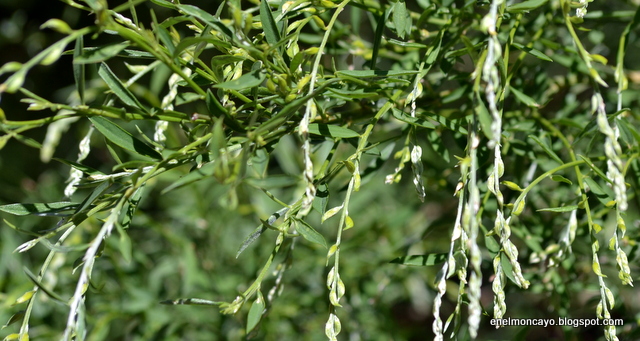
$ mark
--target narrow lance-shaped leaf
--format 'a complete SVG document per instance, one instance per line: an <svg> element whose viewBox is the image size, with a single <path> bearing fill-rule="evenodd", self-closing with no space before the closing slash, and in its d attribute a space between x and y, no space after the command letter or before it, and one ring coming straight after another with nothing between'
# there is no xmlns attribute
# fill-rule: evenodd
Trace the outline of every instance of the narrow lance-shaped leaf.
<svg viewBox="0 0 640 341"><path fill-rule="evenodd" d="M20 321L22 321L25 314L25 310L21 310L12 315L5 325L0 328L3 329L4 329L14 323Z"/></svg>
<svg viewBox="0 0 640 341"><path fill-rule="evenodd" d="M215 28L224 34L228 37L233 39L234 35L230 28L221 23L219 19L207 12L195 6L191 5L182 5L175 5L179 10L188 15L192 16L201 20Z"/></svg>
<svg viewBox="0 0 640 341"><path fill-rule="evenodd" d="M517 3L507 7L507 12L512 12L510 13L519 12L530 11L540 7L544 5L548 0L528 0L518 3Z"/></svg>
<svg viewBox="0 0 640 341"><path fill-rule="evenodd" d="M263 0L264 1L260 1L260 17L263 31L264 31L267 42L271 45L276 45L280 40L280 34L277 26L267 1Z"/></svg>
<svg viewBox="0 0 640 341"><path fill-rule="evenodd" d="M542 60L553 62L553 59L552 59L542 52L536 49L517 43L512 43L512 46L515 47L520 50L530 54Z"/></svg>
<svg viewBox="0 0 640 341"><path fill-rule="evenodd" d="M510 89L512 93L516 96L516 98L529 107L536 107L536 108L540 106L534 99L515 88L510 86Z"/></svg>
<svg viewBox="0 0 640 341"><path fill-rule="evenodd" d="M347 138L358 137L361 135L356 132L350 129L334 125L322 124L317 123L313 123L309 125L309 133L316 135L318 135L335 138Z"/></svg>
<svg viewBox="0 0 640 341"><path fill-rule="evenodd" d="M146 110L134 95L130 92L105 63L101 63L98 73L107 85L120 100L127 105L138 108L142 110Z"/></svg>
<svg viewBox="0 0 640 341"><path fill-rule="evenodd" d="M557 207L549 208L538 209L537 211L556 212L569 212L578 209L578 205L572 205L570 206Z"/></svg>
<svg viewBox="0 0 640 341"><path fill-rule="evenodd" d="M412 24L411 19L406 7L405 1L402 0L397 2L393 6L393 22L395 26L397 33L399 37L404 39L405 35L410 33Z"/></svg>
<svg viewBox="0 0 640 341"><path fill-rule="evenodd" d="M402 111L396 108L392 108L392 113L393 117L401 121L408 123L412 125L430 129L434 129L437 127L432 123L424 119L416 117L413 117Z"/></svg>
<svg viewBox="0 0 640 341"><path fill-rule="evenodd" d="M20 203L4 205L0 206L0 210L11 214L20 216L29 215L59 215L59 213L76 209L78 205L77 203L65 202L55 202L51 203L26 203L24 204Z"/></svg>
<svg viewBox="0 0 640 341"><path fill-rule="evenodd" d="M212 87L230 90L241 90L255 87L260 85L265 80L266 76L266 70L256 70L249 73L243 75L237 79L217 84Z"/></svg>
<svg viewBox="0 0 640 341"><path fill-rule="evenodd" d="M105 173L101 172L98 170L72 161L58 158L51 158L54 160L70 166L78 170L79 170L88 175L105 175Z"/></svg>
<svg viewBox="0 0 640 341"><path fill-rule="evenodd" d="M73 56L74 60L73 71L76 88L81 102L84 106L85 102L84 94L85 88L85 66L79 63L76 63L76 60L81 57L84 47L83 36L79 36L76 40Z"/></svg>
<svg viewBox="0 0 640 341"><path fill-rule="evenodd" d="M551 158L557 162L562 165L564 163L560 158L551 148L547 143L536 136L532 135L529 135L529 139L530 138L536 142Z"/></svg>
<svg viewBox="0 0 640 341"><path fill-rule="evenodd" d="M23 269L25 273L34 284L51 298L61 303L66 304L66 300L64 299L54 292L46 287L28 268L24 267Z"/></svg>
<svg viewBox="0 0 640 341"><path fill-rule="evenodd" d="M99 131L110 141L116 145L135 153L156 159L162 159L162 157L156 150L134 137L128 132L119 126L105 118L97 116L89 118L96 128Z"/></svg>
<svg viewBox="0 0 640 341"><path fill-rule="evenodd" d="M256 328L262 317L263 313L265 309L265 301L261 292L258 290L256 299L253 303L250 309L247 317L246 332L248 334Z"/></svg>
<svg viewBox="0 0 640 341"><path fill-rule="evenodd" d="M404 256L393 259L390 263L405 265L418 266L429 266L438 264L442 263L446 260L448 255L445 253L434 253L436 254L414 255Z"/></svg>
<svg viewBox="0 0 640 341"><path fill-rule="evenodd" d="M80 47L78 50L78 43L76 43L76 48L74 51L74 57L73 64L89 64L101 62L110 59L115 56L116 56L130 44L126 42L124 43L120 43L103 46L99 47L89 48ZM81 40L80 37L77 42Z"/></svg>
<svg viewBox="0 0 640 341"><path fill-rule="evenodd" d="M414 75L419 72L415 70L342 70L335 73L339 77L342 75L360 78L385 77L403 76Z"/></svg>
<svg viewBox="0 0 640 341"><path fill-rule="evenodd" d="M294 224L297 232L307 240L314 243L324 246L326 249L327 245L325 238L311 226L305 222L301 220L296 219Z"/></svg>
<svg viewBox="0 0 640 341"><path fill-rule="evenodd" d="M593 179L588 177L584 177L583 179L585 183L589 186L590 191L596 196L601 203L606 204L613 200L616 197L610 187L606 186L601 186Z"/></svg>

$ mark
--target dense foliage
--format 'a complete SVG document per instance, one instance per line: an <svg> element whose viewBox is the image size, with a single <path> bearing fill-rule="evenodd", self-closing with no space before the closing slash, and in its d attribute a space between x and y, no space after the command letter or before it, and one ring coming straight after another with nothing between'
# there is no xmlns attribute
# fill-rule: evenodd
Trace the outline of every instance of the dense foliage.
<svg viewBox="0 0 640 341"><path fill-rule="evenodd" d="M66 0L62 19L49 19L31 36L20 11L4 19L4 43L29 55L0 67L0 111L3 219L0 243L0 318L7 320L5 340L102 340L325 339L381 340L438 339L638 339L639 304L631 287L638 272L639 115L640 81L637 70L639 12L635 1L542 0L508 1L231 0L217 2ZM618 318L622 326L493 327L491 318ZM60 67L61 79L39 78L39 73ZM31 48L36 35L41 47Z"/></svg>

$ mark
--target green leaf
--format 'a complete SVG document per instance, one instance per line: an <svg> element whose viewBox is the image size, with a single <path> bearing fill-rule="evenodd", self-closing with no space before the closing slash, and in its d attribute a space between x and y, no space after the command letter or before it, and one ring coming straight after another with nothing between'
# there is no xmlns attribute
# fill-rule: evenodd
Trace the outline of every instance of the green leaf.
<svg viewBox="0 0 640 341"><path fill-rule="evenodd" d="M330 209L324 213L321 219L321 223L322 223L326 220L332 217L340 211L344 206L342 205L340 205Z"/></svg>
<svg viewBox="0 0 640 341"><path fill-rule="evenodd" d="M134 137L128 132L119 126L103 117L97 116L89 118L98 131L99 131L112 143L132 152L159 160L162 160L162 155L154 149L138 139Z"/></svg>
<svg viewBox="0 0 640 341"><path fill-rule="evenodd" d="M348 89L339 89L329 88L328 90L332 93L339 95L340 96L333 96L329 93L328 96L346 99L358 99L367 98L378 97L381 95L377 92L368 92L363 89L354 89L356 90Z"/></svg>
<svg viewBox="0 0 640 341"><path fill-rule="evenodd" d="M376 68L377 60L381 44L382 38L386 25L386 23L390 15L393 8L394 7L390 6L379 15L376 25L376 27L373 39L374 45L373 43L372 54L370 64L368 64L369 68L374 69Z"/></svg>
<svg viewBox="0 0 640 341"><path fill-rule="evenodd" d="M73 210L78 207L78 203L66 202L55 202L51 203L36 203L24 204L20 203L4 205L0 206L0 211L20 216L31 215L41 215L45 216L52 215L60 215L61 212Z"/></svg>
<svg viewBox="0 0 640 341"><path fill-rule="evenodd" d="M256 70L249 73L243 75L237 79L213 85L214 88L218 88L230 90L241 90L255 87L260 85L265 80L266 76L266 72L263 68L262 70Z"/></svg>
<svg viewBox="0 0 640 341"><path fill-rule="evenodd" d="M582 155L578 156L585 161L587 165L588 166L601 178L606 181L612 185L613 185L613 181L607 177L603 171L592 162L589 158Z"/></svg>
<svg viewBox="0 0 640 341"><path fill-rule="evenodd" d="M54 160L70 166L76 169L81 171L86 174L90 176L93 175L106 175L106 174L95 169L75 162L63 159L57 158L51 158Z"/></svg>
<svg viewBox="0 0 640 341"><path fill-rule="evenodd" d="M103 181L100 185L95 188L82 202L77 208L74 213L74 215L78 213L84 212L86 209L90 207L92 203L106 191L110 186L110 181Z"/></svg>
<svg viewBox="0 0 640 341"><path fill-rule="evenodd" d="M236 254L236 259L238 258L243 251L262 235L262 233L268 229L267 225L261 224L246 238L245 239L242 244L238 250Z"/></svg>
<svg viewBox="0 0 640 341"><path fill-rule="evenodd" d="M610 201L614 200L615 196L612 190L607 186L601 187L596 181L589 177L584 177L584 182L588 185L590 190L598 199L602 204L607 205Z"/></svg>
<svg viewBox="0 0 640 341"><path fill-rule="evenodd" d="M201 20L213 27L214 27L228 37L233 39L234 35L232 31L217 18L205 11L195 6L191 5L181 5L176 5L176 8L186 14L192 16Z"/></svg>
<svg viewBox="0 0 640 341"><path fill-rule="evenodd" d="M123 258L126 263L131 263L132 257L132 249L133 249L131 240L126 231L122 230L118 232L120 233L119 248L121 254L122 254Z"/></svg>
<svg viewBox="0 0 640 341"><path fill-rule="evenodd" d="M500 183L508 187L509 189L522 192L523 190L519 185L511 181L503 181Z"/></svg>
<svg viewBox="0 0 640 341"><path fill-rule="evenodd" d="M343 76L347 76L359 78L387 77L402 76L414 75L418 73L418 71L412 70L343 70L335 72L338 77Z"/></svg>
<svg viewBox="0 0 640 341"><path fill-rule="evenodd" d="M308 241L318 244L327 248L327 244L325 238L318 232L314 229L309 224L302 220L294 219L294 225L297 232Z"/></svg>
<svg viewBox="0 0 640 341"><path fill-rule="evenodd" d="M215 96L209 88L208 90L205 99L206 104L210 114L216 117L221 117L219 116L224 115L224 124L235 131L244 132L245 130L234 118L228 111L219 101Z"/></svg>
<svg viewBox="0 0 640 341"><path fill-rule="evenodd" d="M25 310L21 310L12 315L8 321L5 325L0 328L3 329L4 329L14 323L22 320L25 314Z"/></svg>
<svg viewBox="0 0 640 341"><path fill-rule="evenodd" d="M513 271L513 267L507 255L503 252L500 256L501 257L500 259L501 263L504 273L508 279L512 282L517 284L518 282L515 277Z"/></svg>
<svg viewBox="0 0 640 341"><path fill-rule="evenodd" d="M212 57L211 62L212 67L222 66L233 63L246 60L246 56L226 55L218 55L220 56L216 56Z"/></svg>
<svg viewBox="0 0 640 341"><path fill-rule="evenodd" d="M487 138L491 140L493 139L493 133L491 128L491 124L493 119L485 105L482 100L477 100L476 110L482 131Z"/></svg>
<svg viewBox="0 0 640 341"><path fill-rule="evenodd" d="M73 64L89 64L101 62L112 58L119 54L124 49L129 46L129 42L123 42L99 47L89 48L83 48L81 54L77 56L74 50L74 57Z"/></svg>
<svg viewBox="0 0 640 341"><path fill-rule="evenodd" d="M510 86L510 90L516 97L516 98L529 107L536 108L540 106L535 100L514 87Z"/></svg>
<svg viewBox="0 0 640 341"><path fill-rule="evenodd" d="M545 4L546 4L548 0L529 0L509 6L508 6L506 10L511 13L520 12L530 11L540 7Z"/></svg>
<svg viewBox="0 0 640 341"><path fill-rule="evenodd" d="M408 123L412 125L426 128L430 129L434 129L437 127L429 121L417 117L413 117L402 111L394 107L391 108L393 117L401 121Z"/></svg>
<svg viewBox="0 0 640 341"><path fill-rule="evenodd" d="M607 276L602 273L599 263L597 261L593 261L592 266L592 268L595 274L601 277L606 278Z"/></svg>
<svg viewBox="0 0 640 341"><path fill-rule="evenodd" d="M551 148L546 142L547 141L543 141L539 138L533 135L529 135L529 138L533 139L551 158L557 162L562 165L564 163L559 157Z"/></svg>
<svg viewBox="0 0 640 341"><path fill-rule="evenodd" d="M108 65L103 62L100 66L98 73L107 85L120 100L127 105L138 108L144 110L143 106L138 100L124 85L116 76L111 70Z"/></svg>
<svg viewBox="0 0 640 341"><path fill-rule="evenodd" d="M558 182L562 182L566 183L570 185L572 185L572 181L571 181L565 177L564 177L560 175L552 175L551 178L554 181Z"/></svg>
<svg viewBox="0 0 640 341"><path fill-rule="evenodd" d="M43 285L41 282L28 268L24 267L23 269L25 273L33 283L49 296L51 298L63 304L67 304L67 300L64 299L54 292Z"/></svg>
<svg viewBox="0 0 640 341"><path fill-rule="evenodd" d="M636 127L629 123L627 117L623 117L616 121L619 125L621 133L621 136L625 142L629 145L640 145L640 135ZM640 6L639 9L640 12Z"/></svg>
<svg viewBox="0 0 640 341"><path fill-rule="evenodd" d="M400 38L404 39L405 35L410 33L412 25L411 17L407 11L405 2L403 0L396 2L393 6L393 22L397 33Z"/></svg>
<svg viewBox="0 0 640 341"><path fill-rule="evenodd" d="M578 205L570 205L572 206L567 206L559 207L547 208L539 209L536 211L553 212L570 212L578 209L579 208Z"/></svg>
<svg viewBox="0 0 640 341"><path fill-rule="evenodd" d="M350 129L334 125L315 123L309 124L309 133L316 135L318 135L335 138L349 138L358 137L361 135L356 132Z"/></svg>
<svg viewBox="0 0 640 341"><path fill-rule="evenodd" d="M169 300L161 301L160 304L171 305L195 305L218 306L224 303L224 302L206 300L204 299L192 298L189 298L185 299Z"/></svg>
<svg viewBox="0 0 640 341"><path fill-rule="evenodd" d="M248 334L256 328L262 317L265 310L265 302L261 292L258 290L256 299L253 303L250 309L247 317L246 332Z"/></svg>
<svg viewBox="0 0 640 341"><path fill-rule="evenodd" d="M216 167L215 161L204 164L199 168L195 169L186 175L183 176L179 179L173 182L168 186L161 191L161 194L165 194L175 189L177 189L187 185L198 181L213 175Z"/></svg>
<svg viewBox="0 0 640 341"><path fill-rule="evenodd" d="M263 0L265 1L260 1L260 19L262 24L262 28L265 34L265 37L270 46L276 45L280 40L280 34L267 0Z"/></svg>
<svg viewBox="0 0 640 341"><path fill-rule="evenodd" d="M85 88L85 67L83 64L75 63L76 59L80 58L84 49L83 36L79 36L76 40L75 46L73 54L74 62L73 69L74 79L76 87L81 104L85 104L84 94Z"/></svg>
<svg viewBox="0 0 640 341"><path fill-rule="evenodd" d="M415 43L405 42L394 39L389 39L388 42L389 43L393 45L410 48L427 48L427 45L419 43Z"/></svg>
<svg viewBox="0 0 640 341"><path fill-rule="evenodd" d="M404 256L393 259L390 263L406 265L413 266L430 266L442 263L447 259L448 255L447 253L434 253L432 254L418 255L414 255Z"/></svg>
<svg viewBox="0 0 640 341"><path fill-rule="evenodd" d="M248 184L257 188L269 189L289 187L298 184L300 180L299 177L288 175L283 174L281 175L272 175L265 178L247 178L243 181Z"/></svg>
<svg viewBox="0 0 640 341"><path fill-rule="evenodd" d="M542 52L536 49L517 43L512 43L512 46L515 47L520 50L530 54L542 60L553 62L553 59L552 59Z"/></svg>

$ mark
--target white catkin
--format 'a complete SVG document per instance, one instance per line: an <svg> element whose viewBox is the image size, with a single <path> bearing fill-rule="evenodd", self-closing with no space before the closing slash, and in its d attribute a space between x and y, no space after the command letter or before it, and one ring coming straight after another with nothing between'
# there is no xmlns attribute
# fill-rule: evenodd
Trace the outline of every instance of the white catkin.
<svg viewBox="0 0 640 341"><path fill-rule="evenodd" d="M78 184L82 178L83 172L75 168L71 168L67 186L65 187L64 194L68 199L75 193L77 184ZM86 158L90 152L90 138L94 129L92 125L85 136L81 141L79 145L79 152L77 160L78 163L82 162Z"/></svg>
<svg viewBox="0 0 640 341"><path fill-rule="evenodd" d="M168 83L169 89L168 93L164 96L161 103L161 107L165 110L173 110L174 108L173 103L178 94L178 82L183 78L176 73L173 73L169 78ZM165 132L168 127L168 122L160 120L156 123L155 127L154 136L154 141L162 145L163 145L166 140ZM191 73L191 69L185 67L182 71L188 77Z"/></svg>
<svg viewBox="0 0 640 341"><path fill-rule="evenodd" d="M618 141L619 135L618 125L610 126L607 117L605 105L604 101L600 93L596 92L592 97L592 109L596 116L597 124L599 129L605 136L604 152L607 158L607 177L613 181L612 187L615 195L616 206L617 228L612 237L612 241L616 252L616 259L619 269L619 276L623 284L632 285L632 278L626 254L619 246L619 238L623 237L626 229L624 221L621 216L621 212L625 212L628 208L625 179L623 174L624 164L621 158L622 150ZM620 237L617 235L620 230ZM615 337L615 331L612 335Z"/></svg>
<svg viewBox="0 0 640 341"><path fill-rule="evenodd" d="M421 201L424 201L425 195L426 195L422 178L423 169L422 158L421 160L422 153L422 149L419 145L414 145L411 152L411 156L412 168L414 175L413 183L414 183L417 192Z"/></svg>
<svg viewBox="0 0 640 341"><path fill-rule="evenodd" d="M119 204L111 213L97 235L92 241L83 258L84 264L76 286L75 292L69 304L69 314L66 326L62 340L70 341L77 330L78 322L78 313L85 299L85 293L88 287L94 262L100 246L105 238L109 236L120 214L122 206Z"/></svg>
<svg viewBox="0 0 640 341"><path fill-rule="evenodd" d="M578 18L582 18L587 14L588 0L579 0L579 3L583 6L576 8L576 15Z"/></svg>
<svg viewBox="0 0 640 341"><path fill-rule="evenodd" d="M481 204L477 179L478 165L477 151L479 138L478 139L477 123L471 133L471 146L469 154L471 160L471 164L469 176L469 200L463 214L463 226L468 234L469 238L467 242L468 248L469 259L471 266L471 271L468 284L469 314L468 320L469 326L469 331L471 338L475 338L478 332L482 310L480 302L482 280L481 263L481 253L477 243L479 224L477 215Z"/></svg>
<svg viewBox="0 0 640 341"><path fill-rule="evenodd" d="M432 327L435 336L434 340L439 341L444 341L444 333L443 322L440 313L441 306L443 297L446 293L446 280L449 276L449 271L455 269L456 265L455 259L453 255L456 249L456 243L462 236L463 232L461 224L464 197L463 196L463 192L460 192L456 219L451 239L450 249L448 255L447 260L438 274L436 285L437 293L434 299L433 307L434 321Z"/></svg>

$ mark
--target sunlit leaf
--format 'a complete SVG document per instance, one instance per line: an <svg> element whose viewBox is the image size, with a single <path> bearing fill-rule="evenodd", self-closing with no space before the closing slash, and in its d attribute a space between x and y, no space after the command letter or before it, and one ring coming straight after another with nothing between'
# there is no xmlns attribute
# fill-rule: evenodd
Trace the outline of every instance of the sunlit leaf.
<svg viewBox="0 0 640 341"><path fill-rule="evenodd" d="M162 155L154 149L143 142L134 137L128 132L119 126L107 119L102 117L97 116L89 118L98 131L100 131L108 140L125 149L138 154L156 159L162 159Z"/></svg>
<svg viewBox="0 0 640 341"><path fill-rule="evenodd" d="M335 138L347 138L358 137L361 135L356 132L350 129L334 125L315 123L309 124L309 133L316 135L318 135Z"/></svg>
<svg viewBox="0 0 640 341"><path fill-rule="evenodd" d="M268 1L260 1L260 17L262 25L262 28L265 34L265 38L270 45L276 45L280 40L280 33L277 26L270 8Z"/></svg>
<svg viewBox="0 0 640 341"><path fill-rule="evenodd" d="M99 68L98 73L107 85L120 100L127 105L141 109L143 109L142 104L138 100L124 85L116 76L107 65L103 62L101 63Z"/></svg>
<svg viewBox="0 0 640 341"><path fill-rule="evenodd" d="M302 220L298 220L296 219L294 224L297 232L303 237L310 242L315 243L327 248L327 244L325 239L323 236L307 223Z"/></svg>
<svg viewBox="0 0 640 341"><path fill-rule="evenodd" d="M229 90L240 90L255 87L260 85L266 78L266 70L256 70L249 73L243 75L237 79L213 85L213 87L218 88Z"/></svg>
<svg viewBox="0 0 640 341"><path fill-rule="evenodd" d="M247 316L246 331L247 334L254 330L260 321L262 317L263 313L265 309L265 304L264 299L260 291L258 291L256 300L253 303L251 307Z"/></svg>
<svg viewBox="0 0 640 341"><path fill-rule="evenodd" d="M59 215L63 212L73 210L78 207L78 203L64 202L54 202L50 203L20 203L4 205L0 206L0 210L10 214L22 216L27 215Z"/></svg>
<svg viewBox="0 0 640 341"><path fill-rule="evenodd" d="M518 12L527 12L533 10L542 6L548 2L548 0L528 0L508 6L507 7L507 12L515 13Z"/></svg>
<svg viewBox="0 0 640 341"><path fill-rule="evenodd" d="M95 63L102 62L111 58L118 55L124 49L130 45L127 41L123 43L119 43L92 48L83 48L80 54L76 56L74 51L74 57L73 64L90 64Z"/></svg>
<svg viewBox="0 0 640 341"><path fill-rule="evenodd" d="M578 205L571 205L569 206L558 207L548 208L539 209L536 211L555 212L569 212L578 209Z"/></svg>

